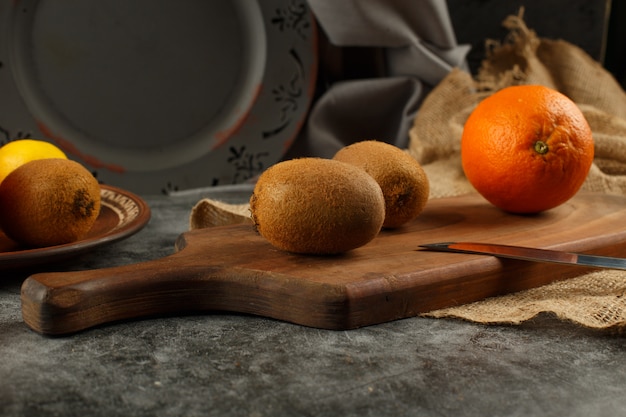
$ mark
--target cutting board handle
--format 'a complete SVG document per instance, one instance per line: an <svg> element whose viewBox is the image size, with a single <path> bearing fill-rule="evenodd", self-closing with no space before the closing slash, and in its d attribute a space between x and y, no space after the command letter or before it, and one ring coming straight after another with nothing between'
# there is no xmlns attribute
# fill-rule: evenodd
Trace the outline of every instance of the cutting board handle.
<svg viewBox="0 0 626 417"><path fill-rule="evenodd" d="M37 332L49 335L59 335L77 332L97 325L129 319L191 311L221 310L237 308L238 300L233 300L234 287L238 281L219 267L188 265L175 254L164 258L132 265L85 271L45 273L34 274L25 280L21 288L22 316L26 324Z"/></svg>

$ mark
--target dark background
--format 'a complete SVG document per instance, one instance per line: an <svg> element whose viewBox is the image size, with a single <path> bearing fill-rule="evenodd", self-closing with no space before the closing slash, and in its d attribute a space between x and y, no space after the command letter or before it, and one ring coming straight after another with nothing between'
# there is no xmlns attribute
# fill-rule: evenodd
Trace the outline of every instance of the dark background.
<svg viewBox="0 0 626 417"><path fill-rule="evenodd" d="M484 56L484 39L502 40L508 33L501 23L509 15L516 15L521 7L524 6L524 19L528 27L536 32L539 37L565 40L582 48L593 58L605 66L624 87L626 83L626 9L626 1L622 0L467 0L447 0L450 16L454 26L458 42L472 44L472 49L468 57L468 62L473 72L477 68Z"/></svg>

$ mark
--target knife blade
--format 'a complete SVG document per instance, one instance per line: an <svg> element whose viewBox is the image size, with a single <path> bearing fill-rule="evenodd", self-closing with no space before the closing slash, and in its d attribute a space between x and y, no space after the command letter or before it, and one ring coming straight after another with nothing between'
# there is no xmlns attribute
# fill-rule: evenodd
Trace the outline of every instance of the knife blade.
<svg viewBox="0 0 626 417"><path fill-rule="evenodd" d="M536 248L487 243L469 242L441 242L421 245L419 246L428 250L461 253L490 255L499 257L530 261L575 265L589 267L613 269L626 270L626 259L622 258L603 256Z"/></svg>

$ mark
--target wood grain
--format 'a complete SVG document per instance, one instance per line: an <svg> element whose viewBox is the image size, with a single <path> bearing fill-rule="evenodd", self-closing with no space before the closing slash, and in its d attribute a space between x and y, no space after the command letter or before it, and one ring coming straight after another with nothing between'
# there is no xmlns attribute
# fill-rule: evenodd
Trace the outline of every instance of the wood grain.
<svg viewBox="0 0 626 417"><path fill-rule="evenodd" d="M313 327L345 330L412 316L435 309L472 302L493 296L531 288L582 274L590 270L582 267L499 259L489 256L434 252L418 250L420 244L444 241L479 241L617 256L626 254L626 229L623 225L626 214L626 197L581 193L566 204L540 215L522 216L504 213L475 195L431 200L422 214L412 223L400 229L383 231L369 244L340 256L308 256L291 254L275 249L247 224L196 230L182 234L176 242L177 253L165 258L133 265L88 271L37 274L27 278L22 287L22 310L24 322L36 332L53 335L69 334L98 325L129 319L195 312L227 311L259 315Z"/></svg>

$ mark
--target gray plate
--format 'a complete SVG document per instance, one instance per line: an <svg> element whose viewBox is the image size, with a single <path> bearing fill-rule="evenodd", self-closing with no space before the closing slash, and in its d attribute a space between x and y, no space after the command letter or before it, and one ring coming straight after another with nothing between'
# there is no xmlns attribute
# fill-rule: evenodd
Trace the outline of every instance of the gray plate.
<svg viewBox="0 0 626 417"><path fill-rule="evenodd" d="M313 94L317 68L316 29L312 15L304 0L232 0L228 1L170 0L69 0L61 2L50 0L25 0L0 3L0 143L28 136L51 141L96 173L99 181L142 193L150 193L243 182L279 160L294 139L305 117Z"/></svg>

